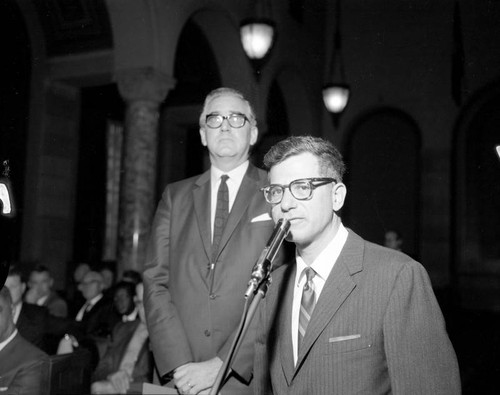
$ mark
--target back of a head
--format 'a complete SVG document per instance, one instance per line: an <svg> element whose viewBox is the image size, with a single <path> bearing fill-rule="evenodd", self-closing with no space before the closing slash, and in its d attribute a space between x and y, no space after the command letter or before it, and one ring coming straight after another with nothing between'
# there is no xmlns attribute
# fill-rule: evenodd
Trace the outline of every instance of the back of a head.
<svg viewBox="0 0 500 395"><path fill-rule="evenodd" d="M12 305L12 300L11 295L9 289L4 285L0 290L0 342L5 341L13 332L15 328L13 320Z"/></svg>

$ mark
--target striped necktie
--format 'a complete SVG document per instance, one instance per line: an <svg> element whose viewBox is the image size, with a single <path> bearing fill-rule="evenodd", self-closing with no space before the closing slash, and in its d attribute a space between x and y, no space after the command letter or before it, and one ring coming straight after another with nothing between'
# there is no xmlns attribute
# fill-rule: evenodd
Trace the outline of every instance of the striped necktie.
<svg viewBox="0 0 500 395"><path fill-rule="evenodd" d="M217 195L217 200L214 224L212 246L212 261L214 262L217 254L223 231L225 227L229 214L229 193L227 183L228 175L222 175Z"/></svg>
<svg viewBox="0 0 500 395"><path fill-rule="evenodd" d="M316 301L316 297L314 284L312 280L316 273L311 267L306 267L303 272L306 277L306 281L303 288L299 318L298 350L299 350L306 332L307 327L313 312L315 305Z"/></svg>

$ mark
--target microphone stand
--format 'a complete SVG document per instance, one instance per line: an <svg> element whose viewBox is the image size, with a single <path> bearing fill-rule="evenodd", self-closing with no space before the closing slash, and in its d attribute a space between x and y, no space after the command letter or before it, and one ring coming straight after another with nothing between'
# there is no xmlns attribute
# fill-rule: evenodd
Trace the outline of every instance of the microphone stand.
<svg viewBox="0 0 500 395"><path fill-rule="evenodd" d="M228 371L236 354L249 327L252 319L256 311L261 300L265 297L270 281L270 269L264 278L260 283L254 293L254 296L246 299L242 316L239 325L237 333L234 339L225 361L218 373L216 380L210 391L210 395L218 395L220 389L222 385L222 381L226 379L228 375ZM250 299L251 300L250 307L249 304Z"/></svg>

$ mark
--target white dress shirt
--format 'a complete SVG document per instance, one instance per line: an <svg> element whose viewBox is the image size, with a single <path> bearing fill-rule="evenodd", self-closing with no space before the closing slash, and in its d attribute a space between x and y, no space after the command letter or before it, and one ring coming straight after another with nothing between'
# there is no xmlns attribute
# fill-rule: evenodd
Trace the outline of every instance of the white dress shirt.
<svg viewBox="0 0 500 395"><path fill-rule="evenodd" d="M213 237L213 227L214 227L217 198L218 189L221 181L221 176L225 174L229 177L226 182L229 194L229 212L230 212L235 200L239 188L249 165L249 161L248 160L229 172L224 172L212 165L210 172L211 184L211 219L212 239Z"/></svg>
<svg viewBox="0 0 500 395"><path fill-rule="evenodd" d="M347 239L348 233L342 222L335 236L331 241L318 256L310 266L314 270L316 274L312 280L315 288L316 302L318 301L323 288L328 277L335 264L338 257ZM306 278L302 273L307 266L301 257L296 252L296 275L294 285L294 291L292 307L292 320L291 324L294 364L296 364L298 356L298 333L300 309L302 294Z"/></svg>

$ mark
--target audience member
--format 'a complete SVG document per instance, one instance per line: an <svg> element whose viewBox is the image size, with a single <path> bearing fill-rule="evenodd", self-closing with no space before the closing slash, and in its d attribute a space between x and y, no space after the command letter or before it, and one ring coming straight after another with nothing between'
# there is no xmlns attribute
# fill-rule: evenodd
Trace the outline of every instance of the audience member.
<svg viewBox="0 0 500 395"><path fill-rule="evenodd" d="M101 359L93 376L92 394L126 394L132 385L140 385L145 382L151 382L152 378L153 368L152 355L149 349L148 336L147 328L145 322L145 316L143 304L143 284L139 283L136 287L135 303L137 307L139 319L135 321L118 323L113 330L112 340L102 359Z"/></svg>
<svg viewBox="0 0 500 395"><path fill-rule="evenodd" d="M122 281L130 282L136 285L141 282L142 282L142 275L138 272L134 270L126 270L125 272L124 270L122 277Z"/></svg>
<svg viewBox="0 0 500 395"><path fill-rule="evenodd" d="M5 285L10 291L13 304L13 310L14 314L13 319L16 326L22 336L31 343L49 354L55 353L58 343L59 338L66 332L73 332L74 330L71 326L71 321L63 318L50 315L46 307L34 305L23 301L23 296L26 286L23 272L15 265L11 265Z"/></svg>
<svg viewBox="0 0 500 395"><path fill-rule="evenodd" d="M167 186L159 203L152 228L144 272L145 304L148 326L156 362L161 378L167 381L172 378L175 385L182 392L196 393L211 388L234 339L244 308L244 294L254 266L274 228L265 200L259 190L267 181L266 174L248 162L249 149L257 142L258 132L255 115L251 105L240 92L229 88L220 88L211 92L206 98L200 118L201 143L208 148L211 166L205 173ZM251 394L255 326L251 325L245 337L224 388L227 393ZM277 266L281 261L281 255L276 261Z"/></svg>
<svg viewBox="0 0 500 395"><path fill-rule="evenodd" d="M81 327L85 336L94 336L100 338L107 338L111 333L114 326L120 319L119 315L114 309L112 300L105 297L103 293L104 289L104 281L102 275L98 272L91 270L85 274L78 287L85 299L85 303L80 308L75 318L76 321L81 323Z"/></svg>
<svg viewBox="0 0 500 395"><path fill-rule="evenodd" d="M366 241L343 225L339 213L345 201L347 189L342 180L345 168L341 154L332 144L322 139L309 136L292 136L274 145L264 157L264 164L269 170L269 185L263 191L275 221L282 219L290 221L290 232L286 238L297 246L295 262L281 267L273 273L271 286L263 302L255 355L255 384L256 394L426 394L461 394L457 359L445 327L445 323L425 269L407 255Z"/></svg>
<svg viewBox="0 0 500 395"><path fill-rule="evenodd" d="M115 308L118 313L121 317L123 322L130 321L135 321L137 317L137 308L134 302L135 289L135 285L130 282L123 281L116 284L114 288L114 295L113 299Z"/></svg>
<svg viewBox="0 0 500 395"><path fill-rule="evenodd" d="M403 239L400 233L396 230L389 230L385 232L384 239L384 245L389 248L399 251L402 251Z"/></svg>
<svg viewBox="0 0 500 395"><path fill-rule="evenodd" d="M33 395L40 394L45 372L44 365L48 360L48 356L21 336L14 323L13 318L13 303L8 287L2 287L0 290L0 393L4 393L10 395Z"/></svg>
<svg viewBox="0 0 500 395"><path fill-rule="evenodd" d="M68 314L66 301L58 295L58 294L53 288L54 281L48 268L42 265L39 265L31 272L28 284L29 288L24 299L29 303L47 307L50 314L57 317L61 317L65 318Z"/></svg>

